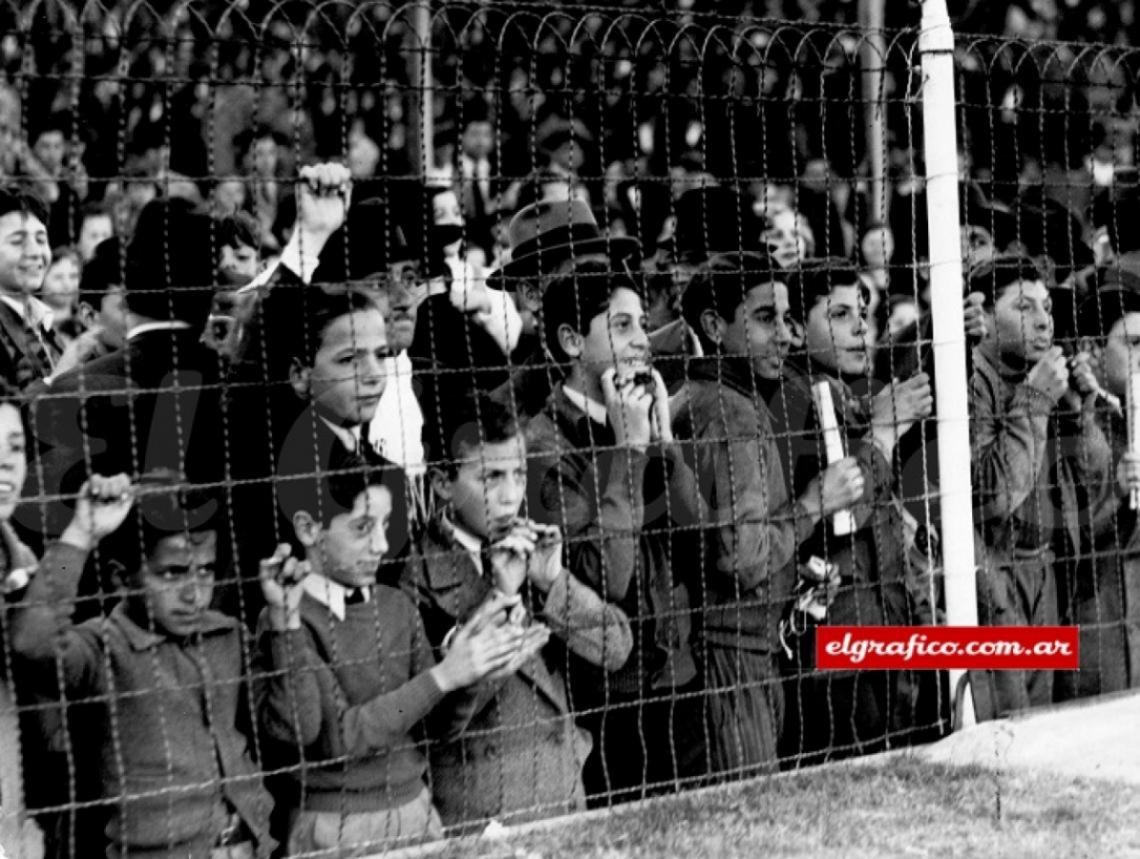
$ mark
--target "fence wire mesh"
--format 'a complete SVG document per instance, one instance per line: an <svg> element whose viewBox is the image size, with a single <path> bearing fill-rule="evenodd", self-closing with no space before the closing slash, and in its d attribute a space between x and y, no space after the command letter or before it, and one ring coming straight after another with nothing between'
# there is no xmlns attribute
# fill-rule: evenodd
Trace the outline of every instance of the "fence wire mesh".
<svg viewBox="0 0 1140 859"><path fill-rule="evenodd" d="M357 854L936 739L952 726L948 678L934 671L825 672L815 669L814 630L821 624L925 626L944 623L917 28L860 28L849 4L824 4L823 23L754 18L753 4L635 4L210 2L36 3L0 7L0 371L0 531L7 572L2 620L0 807L13 845L12 827L34 817L47 856L244 856ZM955 61L979 611L984 625L1081 624L1081 672L982 672L970 678L979 717L1137 685L1136 457L1129 436L1140 314L1135 78L1137 53L1127 46L959 35Z"/></svg>

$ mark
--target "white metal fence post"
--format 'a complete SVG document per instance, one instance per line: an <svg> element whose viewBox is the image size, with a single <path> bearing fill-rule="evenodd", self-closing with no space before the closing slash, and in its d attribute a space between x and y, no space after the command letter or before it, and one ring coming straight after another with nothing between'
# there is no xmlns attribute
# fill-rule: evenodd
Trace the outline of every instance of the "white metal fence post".
<svg viewBox="0 0 1140 859"><path fill-rule="evenodd" d="M919 46L923 78L922 99L932 317L935 372L942 545L947 625L974 626L978 624L971 474L962 464L970 462L968 391L963 310L963 276L960 238L958 186L958 156L954 85L954 39L945 0L924 0ZM972 701L957 702L956 694L963 671L950 671L955 708L961 703L966 724L974 720Z"/></svg>

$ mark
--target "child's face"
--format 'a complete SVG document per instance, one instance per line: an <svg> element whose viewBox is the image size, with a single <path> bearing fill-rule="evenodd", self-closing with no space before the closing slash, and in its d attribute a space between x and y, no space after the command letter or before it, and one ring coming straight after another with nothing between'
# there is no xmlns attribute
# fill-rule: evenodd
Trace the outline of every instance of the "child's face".
<svg viewBox="0 0 1140 859"><path fill-rule="evenodd" d="M861 285L835 286L827 297L818 300L808 313L804 333L806 349L813 359L832 372L847 375L861 375L867 372L869 362L868 339L868 310Z"/></svg>
<svg viewBox="0 0 1140 859"><path fill-rule="evenodd" d="M150 617L157 632L173 637L186 637L200 630L203 613L210 607L215 583L216 547L216 534L210 531L188 534L171 535L160 540L140 571L141 596L146 602Z"/></svg>
<svg viewBox="0 0 1140 859"><path fill-rule="evenodd" d="M375 585L377 571L388 549L387 531L392 510L392 499L387 487L371 486L357 496L351 511L334 516L327 526L320 529L315 540L306 545L306 554L315 572L350 588Z"/></svg>
<svg viewBox="0 0 1140 859"><path fill-rule="evenodd" d="M591 320L589 331L583 339L580 359L586 373L599 379L607 369L616 368L618 377L622 378L649 371L650 352L648 333L648 320L641 299L635 291L619 287L612 293L608 309Z"/></svg>
<svg viewBox="0 0 1140 859"><path fill-rule="evenodd" d="M462 225L464 221L460 205L456 194L451 191L444 191L435 195L432 199L432 211L433 223L437 225Z"/></svg>
<svg viewBox="0 0 1140 859"><path fill-rule="evenodd" d="M370 421L374 416L386 383L386 363L390 355L384 316L378 309L359 310L335 319L324 331L322 342L308 375L307 393L319 411L331 421L344 426L356 426Z"/></svg>
<svg viewBox="0 0 1140 859"><path fill-rule="evenodd" d="M27 471L25 434L20 414L16 407L10 404L1 404L0 409L0 521L6 521L11 517L21 494Z"/></svg>
<svg viewBox="0 0 1140 859"><path fill-rule="evenodd" d="M792 325L787 288L784 283L769 283L755 286L746 293L744 301L738 306L735 319L725 330L722 344L726 355L749 356L755 373L762 378L776 380L780 378L781 369L792 344Z"/></svg>
<svg viewBox="0 0 1140 859"><path fill-rule="evenodd" d="M80 274L76 260L70 256L63 256L50 266L44 281L42 291L43 299L51 308L61 310L70 307L78 295Z"/></svg>
<svg viewBox="0 0 1140 859"><path fill-rule="evenodd" d="M1053 346L1054 322L1052 315L1052 301L1049 291L1043 281L1018 281L1002 289L995 302L993 310L993 325L988 327L1001 352L1005 355L1022 359L1028 362L1035 362L1045 355Z"/></svg>
<svg viewBox="0 0 1140 859"><path fill-rule="evenodd" d="M492 150L494 144L492 127L490 122L470 122L464 131L462 142L464 152L470 157L477 160L488 156Z"/></svg>
<svg viewBox="0 0 1140 859"><path fill-rule="evenodd" d="M66 141L63 133L57 129L41 134L35 142L34 153L43 166L54 174L62 168L66 153Z"/></svg>
<svg viewBox="0 0 1140 859"><path fill-rule="evenodd" d="M272 177L276 171L279 158L278 145L272 137L264 137L257 140L254 145L252 158L254 171L261 177Z"/></svg>
<svg viewBox="0 0 1140 859"><path fill-rule="evenodd" d="M224 245L219 249L218 270L225 283L234 286L245 286L257 276L260 266L260 261L257 249L243 244L234 246Z"/></svg>
<svg viewBox="0 0 1140 859"><path fill-rule="evenodd" d="M37 217L20 212L10 212L0 217L0 290L10 294L31 295L40 289L50 263L51 254L46 227Z"/></svg>
<svg viewBox="0 0 1140 859"><path fill-rule="evenodd" d="M112 218L109 214L100 214L87 217L82 223L77 243L77 247L81 257L86 263L93 259L95 249L101 242L112 237L114 233Z"/></svg>
<svg viewBox="0 0 1140 859"><path fill-rule="evenodd" d="M442 481L442 496L451 504L457 523L476 536L491 540L507 530L519 512L526 493L527 472L526 445L524 437L520 434L511 439L496 443L484 443L477 448L463 451L463 461L458 465L454 476Z"/></svg>

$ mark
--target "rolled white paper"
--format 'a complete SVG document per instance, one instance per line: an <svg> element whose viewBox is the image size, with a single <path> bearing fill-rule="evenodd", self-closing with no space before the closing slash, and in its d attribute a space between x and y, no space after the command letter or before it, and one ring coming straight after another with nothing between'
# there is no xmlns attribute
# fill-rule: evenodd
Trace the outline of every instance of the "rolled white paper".
<svg viewBox="0 0 1140 859"><path fill-rule="evenodd" d="M846 455L842 437L838 425L829 383L824 380L813 385L812 394L822 430L827 461L829 465L843 459ZM853 533L855 529L854 517L850 510L841 510L832 515L833 530L836 535L843 536Z"/></svg>
<svg viewBox="0 0 1140 859"><path fill-rule="evenodd" d="M1128 394L1128 425L1129 449L1133 454L1140 452L1140 375L1131 375L1129 379ZM1134 490L1131 494L1131 509L1140 509L1140 491Z"/></svg>

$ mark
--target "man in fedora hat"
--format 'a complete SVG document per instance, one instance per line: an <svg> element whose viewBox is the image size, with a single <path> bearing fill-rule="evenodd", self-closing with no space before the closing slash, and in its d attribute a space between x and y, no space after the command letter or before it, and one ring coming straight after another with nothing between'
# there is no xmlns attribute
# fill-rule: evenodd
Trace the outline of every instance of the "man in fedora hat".
<svg viewBox="0 0 1140 859"><path fill-rule="evenodd" d="M577 263L603 261L614 271L621 273L640 271L641 245L636 239L626 236L608 236L602 232L588 206L581 200L541 201L523 208L512 219L508 229L511 252L510 260L488 277L488 286L510 292L524 321L524 332L510 358L519 369L513 374L509 385L501 387L496 393L513 400L513 404L525 414L532 415L542 409L557 377L541 335L541 320L543 296L549 279L570 273Z"/></svg>

